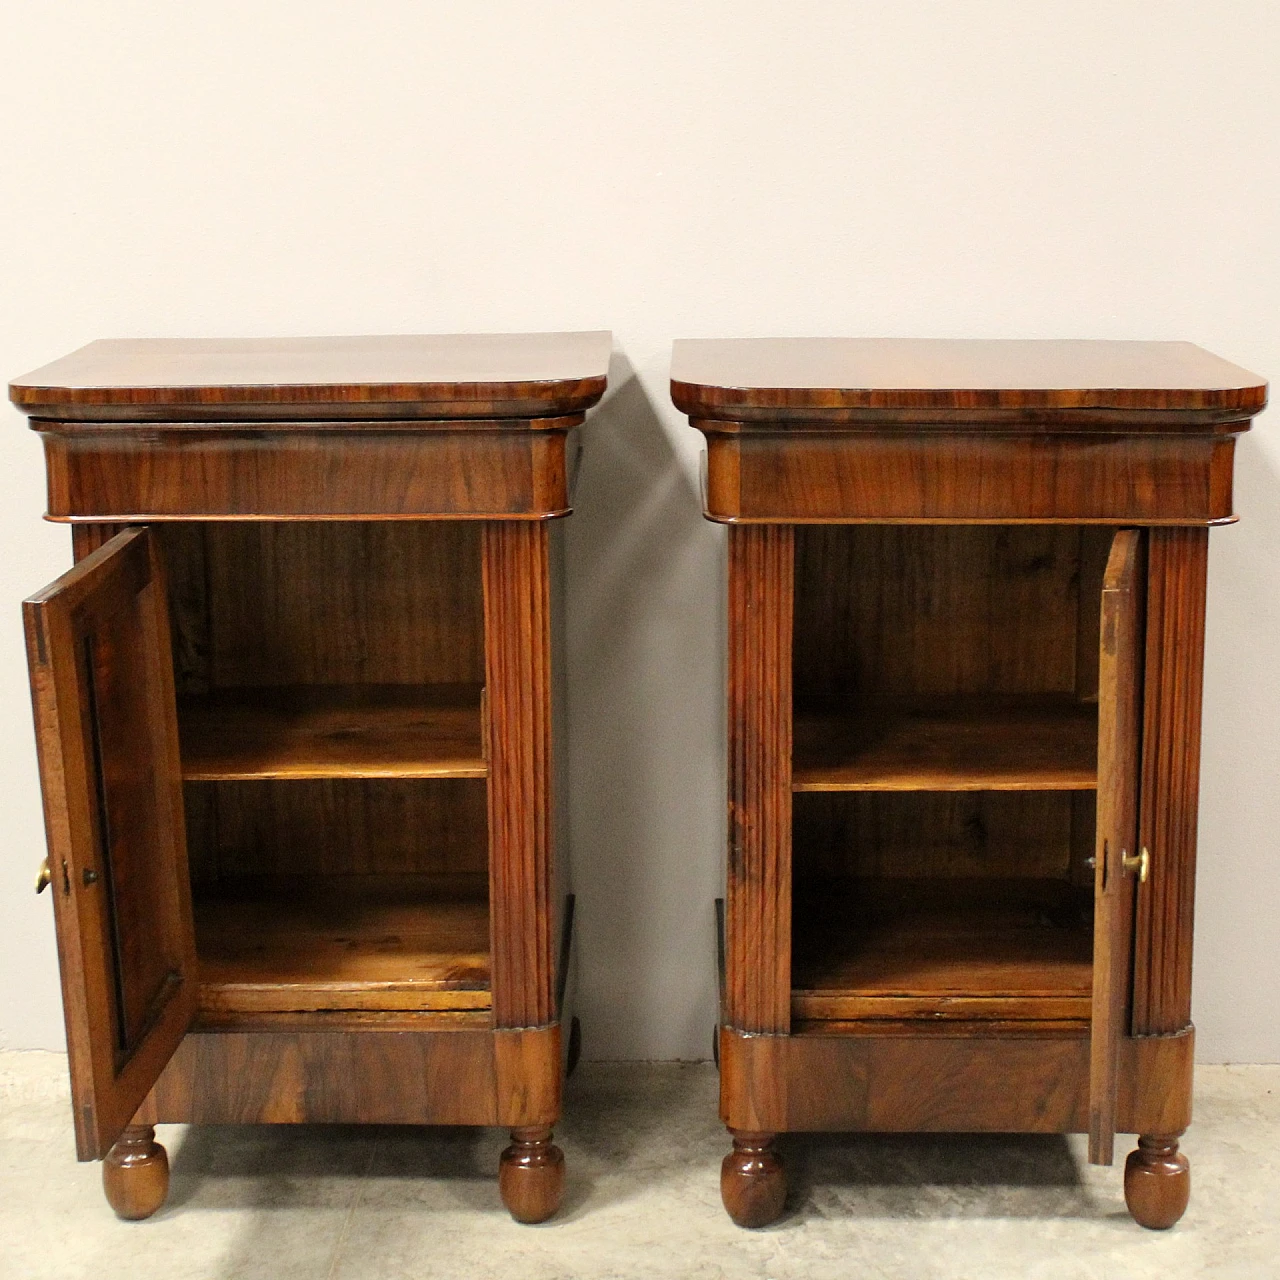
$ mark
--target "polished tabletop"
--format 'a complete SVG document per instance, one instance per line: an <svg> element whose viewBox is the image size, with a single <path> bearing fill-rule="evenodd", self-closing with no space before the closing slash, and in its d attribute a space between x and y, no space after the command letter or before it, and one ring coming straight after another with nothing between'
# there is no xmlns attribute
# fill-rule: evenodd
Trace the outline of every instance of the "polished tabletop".
<svg viewBox="0 0 1280 1280"><path fill-rule="evenodd" d="M1253 413L1266 405L1266 380L1191 343L1158 341L920 339L834 338L683 339L674 343L671 376L674 403L692 416L726 417L738 409L1018 409L1219 409Z"/></svg>
<svg viewBox="0 0 1280 1280"><path fill-rule="evenodd" d="M572 413L593 404L604 391L611 345L609 331L588 332L225 339L110 339L95 341L10 383L11 401L33 416L119 417L136 410L136 416L207 414L233 406L238 414L289 407L318 413L338 405L343 417L376 417L388 412L497 417Z"/></svg>

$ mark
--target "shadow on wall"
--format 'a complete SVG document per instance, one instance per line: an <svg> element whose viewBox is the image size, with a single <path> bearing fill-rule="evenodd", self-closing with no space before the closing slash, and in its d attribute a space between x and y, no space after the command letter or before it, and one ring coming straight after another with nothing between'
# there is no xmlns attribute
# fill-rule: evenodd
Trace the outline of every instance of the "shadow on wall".
<svg viewBox="0 0 1280 1280"><path fill-rule="evenodd" d="M1193 1019L1197 1028L1198 1062L1276 1062L1275 1010L1280 1003L1280 972L1273 960L1280 951L1280 924L1273 907L1280 884L1272 853L1280 820L1280 737L1273 730L1280 722L1280 672L1260 657L1270 651L1280 630L1280 596L1275 571L1280 561L1280 454L1268 439L1276 425L1266 413L1236 445L1235 502L1240 524L1211 532L1210 545L1200 803Z"/></svg>
<svg viewBox="0 0 1280 1280"><path fill-rule="evenodd" d="M715 1014L713 908L722 862L724 816L722 536L704 520L689 458L685 461L627 358L615 354L609 374L614 391L587 424L582 471L567 535L567 638L571 855L578 906L578 1005L588 1059L706 1058Z"/></svg>

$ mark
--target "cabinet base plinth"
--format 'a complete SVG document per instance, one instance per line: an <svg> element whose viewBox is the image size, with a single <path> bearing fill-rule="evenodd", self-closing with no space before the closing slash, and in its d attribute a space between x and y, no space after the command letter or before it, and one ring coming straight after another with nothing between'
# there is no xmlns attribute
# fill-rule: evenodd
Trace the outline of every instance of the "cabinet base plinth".
<svg viewBox="0 0 1280 1280"><path fill-rule="evenodd" d="M125 1220L142 1220L154 1214L166 1201L169 1185L169 1164L165 1148L154 1141L155 1131L151 1125L130 1125L104 1158L102 1172L105 1196L117 1216Z"/></svg>

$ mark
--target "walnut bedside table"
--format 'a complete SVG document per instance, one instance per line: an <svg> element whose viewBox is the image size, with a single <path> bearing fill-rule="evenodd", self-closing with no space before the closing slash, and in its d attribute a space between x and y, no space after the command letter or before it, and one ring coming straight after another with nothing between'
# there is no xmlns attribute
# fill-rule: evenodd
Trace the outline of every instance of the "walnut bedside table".
<svg viewBox="0 0 1280 1280"><path fill-rule="evenodd" d="M734 1139L722 1173L723 1202L736 1223L759 1227L782 1212L786 1183L771 1141L781 1131L1088 1132L1090 1161L1111 1164L1116 1132L1141 1135L1125 1169L1125 1196L1133 1218L1147 1227L1170 1227L1186 1208L1190 1175L1177 1143L1192 1114L1191 950L1208 527L1232 521L1233 442L1267 401L1264 381L1188 343L781 340L677 342L672 367L673 401L707 437L706 516L728 524L729 844L722 942L721 1114Z"/></svg>
<svg viewBox="0 0 1280 1280"><path fill-rule="evenodd" d="M103 1158L106 1195L121 1217L144 1218L164 1203L169 1173L154 1123L375 1123L501 1125L513 1131L498 1174L503 1201L518 1221L542 1221L558 1208L564 1159L550 1139L560 1110L564 984L573 916L556 865L555 769L558 519L570 511L566 442L605 389L611 336L604 333L221 341L98 341L11 384L11 394L45 444L50 519L71 522L76 567L24 604L49 852L41 880L53 890L79 1158Z"/></svg>

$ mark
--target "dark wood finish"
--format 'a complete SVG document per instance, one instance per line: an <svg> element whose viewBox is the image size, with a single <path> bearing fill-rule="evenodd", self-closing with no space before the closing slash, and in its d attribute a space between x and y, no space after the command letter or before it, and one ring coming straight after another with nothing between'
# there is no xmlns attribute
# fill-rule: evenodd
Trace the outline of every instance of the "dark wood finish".
<svg viewBox="0 0 1280 1280"><path fill-rule="evenodd" d="M794 728L793 791L899 791L1092 790L1096 788L1097 708L1065 698L1000 703L988 697L956 703L948 700L913 705L867 704L852 714L796 716Z"/></svg>
<svg viewBox="0 0 1280 1280"><path fill-rule="evenodd" d="M1141 731L1141 658L1143 631L1144 537L1138 530L1120 530L1115 537L1103 581L1101 613L1098 718L1098 769L1092 982L1089 1152L1091 1163L1112 1164L1118 1085L1118 1043L1127 1028L1133 958L1132 943L1135 880L1129 863L1137 858L1139 740Z"/></svg>
<svg viewBox="0 0 1280 1280"><path fill-rule="evenodd" d="M94 552L112 538L125 530L128 526L124 524L80 524L71 526L74 560L78 562Z"/></svg>
<svg viewBox="0 0 1280 1280"><path fill-rule="evenodd" d="M730 829L720 1036L721 1116L732 1133L763 1142L789 1129L1089 1132L1091 1160L1111 1161L1114 1132L1145 1134L1125 1173L1130 1208L1139 1222L1168 1226L1185 1207L1186 1167L1173 1140L1190 1122L1193 1035L1189 1015L1207 525L1230 522L1234 439L1267 401L1264 381L1187 344L780 339L676 344L672 397L707 439L703 502L708 518L728 523ZM734 1202L736 1153L725 1162L726 1206L737 1219L770 1220ZM794 545L792 565L773 563L761 548Z"/></svg>
<svg viewBox="0 0 1280 1280"><path fill-rule="evenodd" d="M761 1131L938 1132L1085 1132L1089 1122L1089 1031L1088 1024L1056 1021L1038 1024L1030 1022L879 1020L854 1023L796 1022L790 1035L753 1035L720 1028L721 1117L730 1129L750 1128ZM1189 1031L1175 1037L1125 1037L1120 1043L1119 1132L1180 1132L1190 1121L1194 1035Z"/></svg>
<svg viewBox="0 0 1280 1280"><path fill-rule="evenodd" d="M866 423L878 411L974 413L1009 412L1022 424L1041 412L1085 410L1140 410L1184 413L1185 417L1221 411L1245 420L1266 406L1266 381L1188 342L807 338L680 340L673 346L672 395L678 408L691 417L738 419L749 412L765 421L806 419Z"/></svg>
<svg viewBox="0 0 1280 1280"><path fill-rule="evenodd" d="M986 521L1208 523L1230 521L1233 438L1266 403L1266 382L1187 343L971 342L775 339L676 343L673 360L672 397L708 439L707 516L725 522Z"/></svg>
<svg viewBox="0 0 1280 1280"><path fill-rule="evenodd" d="M1151 850L1149 881L1138 889L1132 1033L1154 1035L1176 1033L1190 1025L1192 955L1208 537L1203 529L1151 530L1149 544L1141 786L1140 845Z"/></svg>
<svg viewBox="0 0 1280 1280"><path fill-rule="evenodd" d="M1087 700L1097 695L1098 596L1112 531L1074 526L928 526L874 524L862 526L801 526L796 528L794 638L795 701L801 711L857 710L866 703L891 702L926 707L967 698L967 708L1023 705L1052 695Z"/></svg>
<svg viewBox="0 0 1280 1280"><path fill-rule="evenodd" d="M606 331L572 333L421 335L247 339L121 339L97 341L9 383L11 401L33 417L106 421L121 417L172 422L239 418L277 421L291 417L378 419L404 417L428 420L554 416L585 410L604 392L612 336Z"/></svg>
<svg viewBox="0 0 1280 1280"><path fill-rule="evenodd" d="M192 880L200 887L225 879L261 876L354 875L487 875L486 786L481 779L320 779L186 784L185 791Z"/></svg>
<svg viewBox="0 0 1280 1280"><path fill-rule="evenodd" d="M52 848L94 835L87 753L100 747L105 790L112 841L124 835L122 913L88 922L69 858L59 927L82 1156L100 1155L132 1120L104 1176L136 1209L165 1157L144 1127L157 1122L499 1124L515 1134L499 1180L516 1217L541 1221L559 1202L564 1160L549 1138L560 1114L571 919L557 875L554 727L558 541L545 519L568 511L566 437L604 390L608 334L461 338L97 344L13 387L46 445L51 518L72 520L77 568L29 618ZM64 616L78 598L68 585L101 578L90 661ZM97 677L99 741L89 742L85 671ZM169 804L165 815L142 810L143 778ZM163 976L155 1024L138 999ZM129 1054L86 1041L119 1028Z"/></svg>
<svg viewBox="0 0 1280 1280"><path fill-rule="evenodd" d="M914 422L878 433L796 430L725 432L721 423L694 422L707 433L710 468L704 514L719 522L853 523L875 521L978 523L1031 521L1043 523L1227 523L1234 519L1231 488L1234 436L1215 434L1018 434L1010 430L994 435L918 431Z"/></svg>
<svg viewBox="0 0 1280 1280"><path fill-rule="evenodd" d="M503 1152L500 1159L499 1182L503 1203L517 1222L532 1224L541 1223L555 1214L561 1204L564 1188L564 1159L562 1151L551 1142L552 1130L541 1126L512 1129L511 1144Z"/></svg>
<svg viewBox="0 0 1280 1280"><path fill-rule="evenodd" d="M559 1026L498 1034L469 1014L404 1014L368 1013L315 1014L290 1026L280 1017L249 1030L229 1026L192 1032L185 1038L139 1114L147 1123L368 1123L373 1124L546 1126L559 1116ZM520 1072L523 1067L553 1068L544 1079L531 1080Z"/></svg>
<svg viewBox="0 0 1280 1280"><path fill-rule="evenodd" d="M169 557L177 539L198 544L182 551L184 602L177 622L191 666L188 677L208 683L182 689L184 693L263 686L480 684L484 680L480 529L468 524L403 521L346 523L259 521L167 526L159 530ZM262 575L271 574L267 590Z"/></svg>
<svg viewBox="0 0 1280 1280"><path fill-rule="evenodd" d="M1060 881L1010 881L990 877L976 880L910 879L854 881L844 885L829 882L796 897L791 1002L792 1019L1024 1019L1088 1019L1093 975L1090 937L1072 890Z"/></svg>
<svg viewBox="0 0 1280 1280"><path fill-rule="evenodd" d="M372 685L368 686L300 686L228 691L188 701L180 709L183 745L182 776L188 781L325 778L484 778L487 774L481 734L481 685Z"/></svg>
<svg viewBox="0 0 1280 1280"><path fill-rule="evenodd" d="M200 1013L381 1009L398 1011L489 1008L489 908L484 878L421 876L317 876L276 881L225 881L195 901L195 919L200 960Z"/></svg>
<svg viewBox="0 0 1280 1280"><path fill-rule="evenodd" d="M140 1220L150 1217L164 1204L169 1189L169 1165L165 1148L154 1141L154 1128L149 1125L129 1125L104 1158L102 1172L105 1197L119 1218L126 1220Z"/></svg>
<svg viewBox="0 0 1280 1280"><path fill-rule="evenodd" d="M552 842L548 816L552 811L550 598L547 531L543 525L494 522L485 526L483 540L486 686L488 693L490 760L489 805L493 1007L497 1027L538 1027L554 1020L555 960L551 900Z"/></svg>
<svg viewBox="0 0 1280 1280"><path fill-rule="evenodd" d="M564 1058L561 1025L559 1021L545 1027L523 1028L496 1028L493 1033L497 1087L497 1108L498 1124L513 1127L554 1124L560 1113Z"/></svg>
<svg viewBox="0 0 1280 1280"><path fill-rule="evenodd" d="M1074 801L1085 793L1025 791L970 791L891 792L795 793L791 856L794 880L798 888L809 882L854 877L921 878L994 878L1012 881L1072 877L1072 857L1094 853L1091 829L1087 852L1072 849L1077 827Z"/></svg>
<svg viewBox="0 0 1280 1280"><path fill-rule="evenodd" d="M439 424L414 420L398 425L382 421L345 430L328 423L301 423L286 432L276 423L203 424L197 429L139 423L92 424L36 421L44 445L48 484L48 519L141 522L196 519L251 520L260 518L302 520L545 518L569 513L566 435L584 420L581 414L558 419Z"/></svg>
<svg viewBox="0 0 1280 1280"><path fill-rule="evenodd" d="M322 1025L293 1031L225 1030L192 1033L186 1037L158 1082L149 1105L153 1122L211 1124L279 1123L498 1124L493 1034L486 1029L447 1025L437 1030L415 1031L380 1020L356 1030L325 1030Z"/></svg>
<svg viewBox="0 0 1280 1280"><path fill-rule="evenodd" d="M731 530L729 537L730 568L728 706L730 750L726 916L727 986L725 1010L729 1025L748 1031L779 1032L789 1027L790 987L791 665L790 627L794 553L790 528L770 527Z"/></svg>
<svg viewBox="0 0 1280 1280"><path fill-rule="evenodd" d="M49 587L23 603L54 898L78 1153L82 1159L103 1157L123 1131L191 1022L197 998L196 963L184 834L164 575L153 538L141 530L119 533Z"/></svg>
<svg viewBox="0 0 1280 1280"><path fill-rule="evenodd" d="M773 1146L775 1134L732 1131L733 1149L724 1158L721 1169L721 1191L722 1201L731 1219L740 1227L759 1228L774 1222L783 1213L787 1190L783 1165Z"/></svg>
<svg viewBox="0 0 1280 1280"><path fill-rule="evenodd" d="M1182 1217L1188 1205L1190 1192L1190 1174L1188 1160L1178 1150L1178 1135L1144 1136L1139 1137L1138 1148L1128 1156L1124 1174L1124 1188L1126 1204L1131 1214L1139 1224L1150 1229L1169 1229Z"/></svg>

